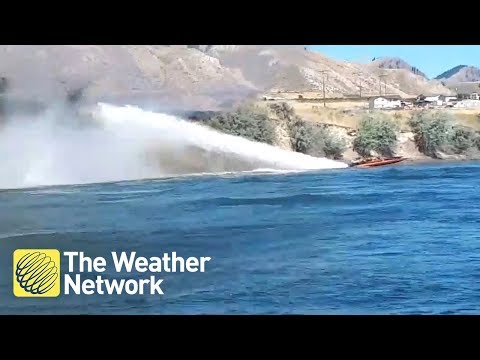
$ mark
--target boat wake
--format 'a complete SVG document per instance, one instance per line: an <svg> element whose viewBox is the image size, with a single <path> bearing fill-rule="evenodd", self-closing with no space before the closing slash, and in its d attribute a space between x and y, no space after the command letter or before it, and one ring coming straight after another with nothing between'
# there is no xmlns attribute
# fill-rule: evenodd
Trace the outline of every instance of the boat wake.
<svg viewBox="0 0 480 360"><path fill-rule="evenodd" d="M0 154L4 160L0 169L0 188L11 188L92 183L169 177L199 174L216 174L242 172L266 172L299 171L348 167L343 163L324 158L318 158L278 148L273 146L218 132L204 126L169 115L146 111L138 107L113 105L101 103L95 110L95 126L74 126L75 121L69 121L61 114L50 111L41 116L21 121L10 121L0 132Z"/></svg>

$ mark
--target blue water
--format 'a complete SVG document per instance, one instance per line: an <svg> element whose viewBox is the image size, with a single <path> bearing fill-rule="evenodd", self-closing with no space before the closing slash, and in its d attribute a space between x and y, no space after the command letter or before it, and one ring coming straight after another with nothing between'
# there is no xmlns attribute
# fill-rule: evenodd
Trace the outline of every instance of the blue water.
<svg viewBox="0 0 480 360"><path fill-rule="evenodd" d="M211 176L5 191L0 192L0 313L211 314L443 314L478 313L480 308L480 163L439 163L430 165L408 165L369 169L348 169L289 174ZM12 252L17 248L45 248L84 251L86 255L108 257L111 251L137 251L139 255L148 257L174 251L181 256L208 256L212 258L204 273L161 274L164 295L82 296L65 295L41 299L16 298L12 293ZM106 275L112 278L119 275L108 269ZM139 278L146 274L132 273L130 277ZM62 257L62 273L67 270Z"/></svg>

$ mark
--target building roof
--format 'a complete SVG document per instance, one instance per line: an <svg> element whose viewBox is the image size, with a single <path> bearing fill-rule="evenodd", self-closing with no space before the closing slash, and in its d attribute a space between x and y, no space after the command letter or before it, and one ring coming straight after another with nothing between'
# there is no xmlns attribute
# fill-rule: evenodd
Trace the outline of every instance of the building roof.
<svg viewBox="0 0 480 360"><path fill-rule="evenodd" d="M369 97L371 98L368 100L373 100L381 98L389 100L402 100L402 98L398 95L383 95L381 96L377 96Z"/></svg>

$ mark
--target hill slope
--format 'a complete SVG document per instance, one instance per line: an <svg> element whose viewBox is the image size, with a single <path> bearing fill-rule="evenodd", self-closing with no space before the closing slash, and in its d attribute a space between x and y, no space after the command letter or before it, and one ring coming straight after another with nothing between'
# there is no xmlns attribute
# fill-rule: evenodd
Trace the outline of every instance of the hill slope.
<svg viewBox="0 0 480 360"><path fill-rule="evenodd" d="M379 69L378 65L355 63L335 60L318 53L307 51L301 46L211 46L206 52L219 59L222 65L239 68L246 79L261 88L276 91L296 90L301 91L321 91L323 82L323 72L326 72L326 96L341 96L358 94L361 83L363 95L378 95L380 83L379 75L383 73L387 74L386 80L387 93L403 96L413 96L423 93L450 93L450 91L437 81L428 81L424 76L411 73L411 70L399 69Z"/></svg>
<svg viewBox="0 0 480 360"><path fill-rule="evenodd" d="M376 58L373 62L373 64L382 69L402 69L407 70L411 72L416 75L423 76L421 77L427 78L426 75L417 68L411 65L402 59L397 57L383 57L381 58Z"/></svg>
<svg viewBox="0 0 480 360"><path fill-rule="evenodd" d="M164 107L181 108L209 108L218 106L224 102L233 101L257 90L235 69L231 69L221 66L218 60L199 51L182 46L176 46L84 45L40 45L18 46L0 45L0 75L9 79L9 91L20 96L46 102L64 98L68 92L78 88L85 88L84 96L91 101L112 101L148 104L162 103Z"/></svg>
<svg viewBox="0 0 480 360"><path fill-rule="evenodd" d="M447 82L473 82L480 81L480 69L476 67L472 66L463 65L459 65L446 71L435 78L435 79L440 80Z"/></svg>
<svg viewBox="0 0 480 360"><path fill-rule="evenodd" d="M358 93L360 80L364 95L377 95L379 90L379 70L387 72L387 93L408 96L424 93L444 93L449 91L437 82L433 83L404 69L380 69L374 66L334 60L323 55L305 50L303 46L237 45L81 45L0 45L0 75L9 79L9 93L28 98L51 102L63 98L72 90L84 88L84 101L107 101L146 105L161 110L170 109L214 109L231 106L247 96L272 91L321 91L324 77L327 96L342 96Z"/></svg>

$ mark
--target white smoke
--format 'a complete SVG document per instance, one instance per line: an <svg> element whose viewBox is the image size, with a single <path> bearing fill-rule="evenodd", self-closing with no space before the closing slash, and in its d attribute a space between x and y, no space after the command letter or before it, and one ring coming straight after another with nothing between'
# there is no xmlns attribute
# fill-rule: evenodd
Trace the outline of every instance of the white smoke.
<svg viewBox="0 0 480 360"><path fill-rule="evenodd" d="M2 162L0 169L0 188L11 188L50 185L91 183L161 177L197 173L211 173L235 171L254 171L259 169L292 170L308 170L347 167L344 163L283 150L272 146L217 132L203 126L168 115L145 111L136 107L98 104L98 126L81 126L73 120L54 111L48 111L41 117L10 120L0 132L0 155Z"/></svg>

